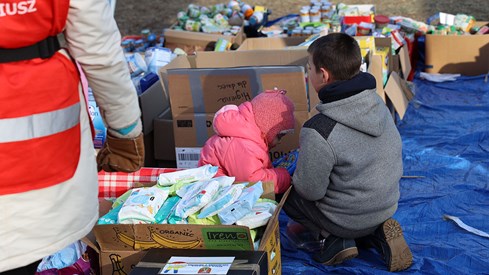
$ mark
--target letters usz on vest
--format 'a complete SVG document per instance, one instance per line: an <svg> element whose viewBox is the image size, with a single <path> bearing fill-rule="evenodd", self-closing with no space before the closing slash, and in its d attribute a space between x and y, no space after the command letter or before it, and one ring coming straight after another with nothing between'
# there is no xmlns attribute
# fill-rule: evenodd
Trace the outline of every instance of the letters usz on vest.
<svg viewBox="0 0 489 275"><path fill-rule="evenodd" d="M0 3L0 17L10 16L15 15L21 15L29 13L32 13L37 11L36 6L36 0L29 0L27 1L21 1L17 3Z"/></svg>

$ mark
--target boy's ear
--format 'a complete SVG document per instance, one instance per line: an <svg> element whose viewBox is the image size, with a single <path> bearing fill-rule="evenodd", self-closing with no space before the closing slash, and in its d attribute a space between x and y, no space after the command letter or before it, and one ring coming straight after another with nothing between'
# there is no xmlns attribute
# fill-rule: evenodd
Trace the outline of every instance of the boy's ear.
<svg viewBox="0 0 489 275"><path fill-rule="evenodd" d="M331 77L329 73L326 69L322 68L320 70L322 78L322 83L327 84L331 81Z"/></svg>

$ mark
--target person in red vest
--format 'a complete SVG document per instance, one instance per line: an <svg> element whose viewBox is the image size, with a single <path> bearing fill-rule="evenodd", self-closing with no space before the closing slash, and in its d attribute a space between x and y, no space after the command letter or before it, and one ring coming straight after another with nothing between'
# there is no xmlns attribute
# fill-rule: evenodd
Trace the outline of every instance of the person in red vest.
<svg viewBox="0 0 489 275"><path fill-rule="evenodd" d="M139 108L135 89L130 79L129 70L120 45L121 37L107 0L29 0L25 1L9 0L0 2L0 212L0 274L33 274L40 259L55 252L80 239L89 233L98 218L98 193L97 170L133 172L143 165L144 151ZM89 117L77 67L73 60L78 62L87 78L108 129L108 137L97 157L94 150ZM67 49L60 49L57 37L60 32L64 34Z"/></svg>

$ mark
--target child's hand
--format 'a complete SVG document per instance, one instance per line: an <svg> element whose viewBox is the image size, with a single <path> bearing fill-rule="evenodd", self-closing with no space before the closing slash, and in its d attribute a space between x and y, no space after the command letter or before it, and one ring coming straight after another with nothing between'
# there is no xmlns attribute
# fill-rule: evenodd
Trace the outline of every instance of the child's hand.
<svg viewBox="0 0 489 275"><path fill-rule="evenodd" d="M292 176L296 168L296 164L298 157L299 150L295 149L286 155L274 161L273 164L274 167L279 167L286 168L290 175Z"/></svg>

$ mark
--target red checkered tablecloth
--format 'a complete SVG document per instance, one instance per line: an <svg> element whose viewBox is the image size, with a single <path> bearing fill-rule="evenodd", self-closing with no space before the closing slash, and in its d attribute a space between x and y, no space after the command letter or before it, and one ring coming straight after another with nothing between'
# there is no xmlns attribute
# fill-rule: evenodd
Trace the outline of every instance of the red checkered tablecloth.
<svg viewBox="0 0 489 275"><path fill-rule="evenodd" d="M117 172L109 172L101 171L98 173L99 189L99 198L116 198L135 186L135 183L145 183L156 182L159 174L173 172L182 169L170 168L149 168L143 167L139 171L131 173Z"/></svg>

